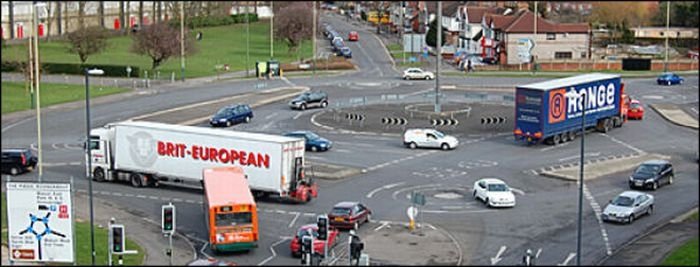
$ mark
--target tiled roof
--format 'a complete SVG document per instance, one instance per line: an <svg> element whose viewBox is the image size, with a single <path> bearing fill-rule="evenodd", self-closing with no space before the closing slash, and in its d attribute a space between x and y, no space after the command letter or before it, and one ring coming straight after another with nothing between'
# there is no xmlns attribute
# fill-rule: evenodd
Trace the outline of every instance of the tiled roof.
<svg viewBox="0 0 700 267"><path fill-rule="evenodd" d="M464 4L463 1L442 1L442 15L445 16L451 16L455 15L459 7L460 6ZM437 7L437 1L427 1L426 4L429 13L436 13Z"/></svg>
<svg viewBox="0 0 700 267"><path fill-rule="evenodd" d="M558 24L542 18L537 18L537 32L560 33L588 33L589 29L589 25L586 23L574 23ZM504 29L504 32L509 33L529 33L534 32L534 13L529 11L523 12Z"/></svg>

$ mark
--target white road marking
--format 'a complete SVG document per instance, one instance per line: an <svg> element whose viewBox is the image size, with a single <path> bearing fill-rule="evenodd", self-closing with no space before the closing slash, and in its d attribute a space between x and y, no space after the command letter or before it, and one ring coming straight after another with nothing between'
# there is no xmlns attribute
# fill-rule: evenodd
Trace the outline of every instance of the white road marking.
<svg viewBox="0 0 700 267"><path fill-rule="evenodd" d="M396 183L383 186L375 189L369 192L366 196L368 198L372 198L374 194L375 194L380 191L385 189L389 189L403 184L406 182L398 182L400 183Z"/></svg>
<svg viewBox="0 0 700 267"><path fill-rule="evenodd" d="M572 156L558 159L559 162L561 162L576 159L580 158L580 155L574 155L576 156ZM596 157L600 155L601 153L599 152L595 152L597 153L586 153L585 152L584 157Z"/></svg>
<svg viewBox="0 0 700 267"><path fill-rule="evenodd" d="M287 77L282 76L281 78L284 82L293 87L297 86L286 78Z"/></svg>
<svg viewBox="0 0 700 267"><path fill-rule="evenodd" d="M268 121L270 120L278 114L278 112L274 112L274 113L267 115L264 119L266 120L264 121Z"/></svg>
<svg viewBox="0 0 700 267"><path fill-rule="evenodd" d="M286 214L287 212L283 210L275 210L276 213L282 214Z"/></svg>
<svg viewBox="0 0 700 267"><path fill-rule="evenodd" d="M341 153L352 153L352 151L345 149L335 149L334 151Z"/></svg>
<svg viewBox="0 0 700 267"><path fill-rule="evenodd" d="M374 229L374 231L377 231L387 226L388 224L388 222L385 222L383 223L379 226Z"/></svg>
<svg viewBox="0 0 700 267"><path fill-rule="evenodd" d="M293 120L295 120L299 118L301 116L305 114L302 112L300 112L296 114L293 118Z"/></svg>
<svg viewBox="0 0 700 267"><path fill-rule="evenodd" d="M690 108L694 113L698 114L699 112L696 108L692 107Z"/></svg>
<svg viewBox="0 0 700 267"><path fill-rule="evenodd" d="M273 255L269 257L259 263L258 266L260 266L264 265L271 260L277 256L276 251L275 253L274 247L287 240L291 238L285 237L274 243L270 246L270 250L272 254Z"/></svg>
<svg viewBox="0 0 700 267"><path fill-rule="evenodd" d="M491 260L491 265L494 265L502 260L501 256L505 251L508 248L505 246L501 246L495 257L492 257Z"/></svg>
<svg viewBox="0 0 700 267"><path fill-rule="evenodd" d="M209 245L209 244L207 241L206 244L205 242L200 250L200 254L201 253L207 257L209 259L214 259L213 257L205 253L204 251L207 245Z"/></svg>
<svg viewBox="0 0 700 267"><path fill-rule="evenodd" d="M158 200L159 198L155 196L149 196L149 198L154 200Z"/></svg>
<svg viewBox="0 0 700 267"><path fill-rule="evenodd" d="M602 135L609 138L613 141L622 145L632 150L633 150L641 155L645 155L646 153L646 152L642 150L624 142L615 138L604 133L599 133Z"/></svg>
<svg viewBox="0 0 700 267"><path fill-rule="evenodd" d="M315 216L315 213L304 213L303 216L311 217Z"/></svg>
<svg viewBox="0 0 700 267"><path fill-rule="evenodd" d="M542 252L542 248L539 248L535 256L535 259L539 258L540 253Z"/></svg>
<svg viewBox="0 0 700 267"><path fill-rule="evenodd" d="M601 215L602 211L599 205L593 196L584 183L583 187L584 195L588 200L590 204L594 211L601 233L604 242L606 247L606 251L607 255L612 255L612 251L607 232L603 223Z"/></svg>
<svg viewBox="0 0 700 267"><path fill-rule="evenodd" d="M2 128L2 130L0 132L3 133L12 128L29 120L34 119L34 117L30 117L28 118L27 118L18 122L12 124L6 127Z"/></svg>
<svg viewBox="0 0 700 267"><path fill-rule="evenodd" d="M576 253L569 253L569 254L565 260L563 260L565 261L556 265L560 266L564 266L568 265L569 261L571 261L576 255Z"/></svg>
<svg viewBox="0 0 700 267"><path fill-rule="evenodd" d="M288 226L288 228L291 228L300 215L300 212L288 212L291 214L295 214L294 218L291 220Z"/></svg>
<svg viewBox="0 0 700 267"><path fill-rule="evenodd" d="M558 145L550 146L540 149L540 151L545 152L543 151L547 151L561 147L566 146L572 143L573 142L565 142L567 143L563 143Z"/></svg>
<svg viewBox="0 0 700 267"><path fill-rule="evenodd" d="M412 190L420 188L424 188L439 187L443 185L439 184L429 184L427 185L421 185L409 187L397 190L392 194L392 198L394 199L398 198L396 196L402 192L410 190Z"/></svg>
<svg viewBox="0 0 700 267"><path fill-rule="evenodd" d="M517 194L524 195L525 195L524 191L513 187L510 187L513 192Z"/></svg>

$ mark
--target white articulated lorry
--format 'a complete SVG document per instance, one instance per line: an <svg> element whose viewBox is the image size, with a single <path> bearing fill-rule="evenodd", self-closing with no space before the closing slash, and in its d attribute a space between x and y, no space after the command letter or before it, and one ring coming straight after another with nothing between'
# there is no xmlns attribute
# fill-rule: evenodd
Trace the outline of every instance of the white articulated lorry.
<svg viewBox="0 0 700 267"><path fill-rule="evenodd" d="M310 201L312 197L316 197L318 188L311 178L304 177L304 161L305 143L304 139L265 134L232 131L228 130L140 121L125 121L106 125L101 128L92 129L90 135L91 159L91 172L95 181L113 181L126 180L136 187L155 185L162 182L170 182L201 185L203 168L229 166L239 166L243 168L252 191L257 194L271 194L301 202Z"/></svg>

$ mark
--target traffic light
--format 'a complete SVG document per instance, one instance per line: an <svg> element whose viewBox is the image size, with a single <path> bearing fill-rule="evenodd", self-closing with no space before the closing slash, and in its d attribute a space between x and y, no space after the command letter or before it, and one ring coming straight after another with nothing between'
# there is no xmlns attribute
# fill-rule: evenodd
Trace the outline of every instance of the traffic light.
<svg viewBox="0 0 700 267"><path fill-rule="evenodd" d="M313 255L312 250L313 237L306 235L302 237L301 244L301 264L304 265L308 265L310 261L310 257Z"/></svg>
<svg viewBox="0 0 700 267"><path fill-rule="evenodd" d="M172 234L175 230L176 225L175 220L175 206L171 204L167 204L169 205L163 205L162 208L162 232L165 233Z"/></svg>
<svg viewBox="0 0 700 267"><path fill-rule="evenodd" d="M110 224L111 245L111 249L112 253L123 253L124 251L125 242L124 233L124 226L122 225L112 224L111 226Z"/></svg>
<svg viewBox="0 0 700 267"><path fill-rule="evenodd" d="M328 226L328 217L325 215L321 215L317 217L318 237L319 240L327 240L328 236L329 227Z"/></svg>

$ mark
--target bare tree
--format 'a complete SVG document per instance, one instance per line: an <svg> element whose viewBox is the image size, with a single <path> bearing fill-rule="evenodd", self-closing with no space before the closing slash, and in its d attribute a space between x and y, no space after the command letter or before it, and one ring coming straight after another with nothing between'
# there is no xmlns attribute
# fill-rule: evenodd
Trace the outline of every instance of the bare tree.
<svg viewBox="0 0 700 267"><path fill-rule="evenodd" d="M143 3L144 5L143 1L139 1L139 12L138 10L139 18L139 26L143 26L143 19L144 15Z"/></svg>
<svg viewBox="0 0 700 267"><path fill-rule="evenodd" d="M171 57L179 55L181 51L180 40L180 33L179 29L169 26L167 22L161 22L145 26L138 32L132 36L133 40L131 51L138 54L149 56L152 60L152 69L156 68ZM188 33L185 28L185 54L190 55L196 52L193 39Z"/></svg>
<svg viewBox="0 0 700 267"><path fill-rule="evenodd" d="M312 36L312 17L311 2L286 2L284 6L279 8L284 10L284 12L275 12L274 27L274 33L276 37L284 40L289 48L289 52L295 52L299 47L303 39L310 39ZM278 5L275 3L274 9L278 9Z"/></svg>
<svg viewBox="0 0 700 267"><path fill-rule="evenodd" d="M99 25L104 28L105 27L104 14L104 2L102 1L99 2L98 11L99 21Z"/></svg>
<svg viewBox="0 0 700 267"><path fill-rule="evenodd" d="M85 24L84 23L85 11L86 1L78 1L78 28L80 29L84 28Z"/></svg>
<svg viewBox="0 0 700 267"><path fill-rule="evenodd" d="M124 10L125 6L125 1L119 1L119 13L120 29L123 33L126 25L125 18L125 14Z"/></svg>
<svg viewBox="0 0 700 267"><path fill-rule="evenodd" d="M108 33L105 29L99 26L92 26L84 29L79 29L72 32L67 35L67 40L70 45L69 52L77 54L84 65L90 55L102 52L107 46Z"/></svg>
<svg viewBox="0 0 700 267"><path fill-rule="evenodd" d="M63 34L63 28L62 9L62 3L61 1L57 1L56 4L56 11L55 11L57 19L58 34L59 36Z"/></svg>

